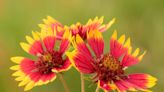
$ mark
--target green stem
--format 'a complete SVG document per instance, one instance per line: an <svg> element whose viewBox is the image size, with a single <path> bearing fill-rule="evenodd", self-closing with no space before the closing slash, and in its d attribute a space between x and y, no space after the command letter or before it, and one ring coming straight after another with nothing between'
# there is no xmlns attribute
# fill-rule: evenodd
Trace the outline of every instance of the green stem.
<svg viewBox="0 0 164 92"><path fill-rule="evenodd" d="M95 91L95 92L99 92L99 88L98 85Z"/></svg>
<svg viewBox="0 0 164 92"><path fill-rule="evenodd" d="M63 85L65 92L70 92L66 82L64 79L62 74L59 74L59 78L61 82Z"/></svg>
<svg viewBox="0 0 164 92"><path fill-rule="evenodd" d="M80 74L81 78L81 92L85 92L85 85L84 76L81 72Z"/></svg>

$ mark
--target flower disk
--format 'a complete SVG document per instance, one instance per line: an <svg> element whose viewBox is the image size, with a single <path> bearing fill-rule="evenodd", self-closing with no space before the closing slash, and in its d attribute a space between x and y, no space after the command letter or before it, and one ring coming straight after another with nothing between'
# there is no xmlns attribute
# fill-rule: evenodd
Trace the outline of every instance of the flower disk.
<svg viewBox="0 0 164 92"><path fill-rule="evenodd" d="M124 76L124 72L123 68L120 64L120 63L117 59L113 57L109 54L108 54L104 55L104 56L100 61L99 63L98 61L97 71L100 71L98 73L99 79L104 81L111 82L113 81L111 80L117 80L122 77Z"/></svg>
<svg viewBox="0 0 164 92"><path fill-rule="evenodd" d="M46 52L42 55L44 56L38 56L38 61L35 63L37 68L37 69L33 71L38 72L40 72L42 74L47 74L51 73L53 68L55 67L56 68L61 68L63 65L65 61L62 59L62 54L58 52L52 51L48 51L50 52Z"/></svg>

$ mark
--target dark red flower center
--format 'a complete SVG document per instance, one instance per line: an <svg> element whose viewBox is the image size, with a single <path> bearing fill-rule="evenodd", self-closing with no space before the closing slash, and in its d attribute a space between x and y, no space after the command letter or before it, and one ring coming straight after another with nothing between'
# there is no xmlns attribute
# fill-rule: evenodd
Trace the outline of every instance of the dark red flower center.
<svg viewBox="0 0 164 92"><path fill-rule="evenodd" d="M99 79L104 81L105 82L111 82L113 80L118 80L123 77L124 77L124 72L123 68L120 64L120 61L109 54L104 55L99 61L98 64L98 69L97 67L98 71L98 75L96 75L100 78Z"/></svg>
<svg viewBox="0 0 164 92"><path fill-rule="evenodd" d="M38 61L34 64L36 64L37 70L38 71L43 74L47 74L51 73L53 68L58 68L62 67L62 66L64 62L64 60L62 58L62 54L58 52L52 51L48 51L43 54L38 56Z"/></svg>

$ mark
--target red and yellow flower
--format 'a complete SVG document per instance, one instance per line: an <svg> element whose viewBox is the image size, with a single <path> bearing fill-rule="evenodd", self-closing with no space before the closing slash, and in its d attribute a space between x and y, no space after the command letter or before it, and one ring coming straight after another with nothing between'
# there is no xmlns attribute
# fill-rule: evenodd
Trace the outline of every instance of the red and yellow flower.
<svg viewBox="0 0 164 92"><path fill-rule="evenodd" d="M106 92L113 90L117 90L117 92L135 91L139 90L144 91L150 91L147 89L153 87L156 83L157 79L148 74L139 73L133 74L126 74L125 71L128 67L132 66L140 62L145 54L147 52L142 52L144 53L140 54L140 50L138 47L132 54L132 48L130 44L130 38L128 38L125 42L125 35L122 35L118 40L117 37L117 32L115 31L112 36L110 40L110 50L109 52L104 54L104 41L101 32L98 30L92 30L87 33L87 43L85 43L83 39L78 35L75 36L73 42L72 42L75 49L75 50L71 52L67 52L67 54L70 60L78 71L83 73L86 74L91 74L95 76L92 76L93 81L97 83L99 88L103 89Z"/></svg>
<svg viewBox="0 0 164 92"><path fill-rule="evenodd" d="M11 75L13 76L17 76L15 80L20 81L19 86L25 86L25 91L32 89L35 86L46 84L55 80L56 78L56 74L61 72L66 71L71 68L71 64L69 60L65 55L65 52L68 48L70 44L71 37L72 37L71 33L67 28L59 43L60 43L59 48L60 49L55 49L57 46L56 40L58 39L56 36L56 31L47 30L43 30L40 32L32 32L33 37L27 36L26 35L26 39L28 43L21 42L20 44L23 49L24 50L28 53L35 56L36 58L35 60L24 57L19 56L10 58L12 61L18 65L13 66L9 69L17 71Z"/></svg>
<svg viewBox="0 0 164 92"><path fill-rule="evenodd" d="M109 23L105 24L103 24L103 18L105 17L97 18L99 17L95 17L92 21L92 19L88 19L90 20L84 25L78 22L79 23L73 24L68 28L71 30L73 36L74 35L78 34L84 39L86 39L86 32L90 30L94 30L96 29L100 31L101 32L103 32L110 28L115 21L115 18L110 21ZM49 16L48 15L47 19L43 19L44 24L39 24L39 27L43 30L50 30L54 31L55 30L57 34L57 37L60 39L62 36L64 32L64 27L61 23Z"/></svg>
<svg viewBox="0 0 164 92"><path fill-rule="evenodd" d="M74 35L79 34L85 41L86 37L86 34L88 31L97 29L98 31L103 32L110 28L115 21L115 18L110 21L109 23L105 24L103 24L103 21L104 17L103 16L99 18L97 17L96 17L92 20L93 19L89 19L89 21L84 25L83 25L80 23L79 22L70 26L70 30L72 30L72 34Z"/></svg>

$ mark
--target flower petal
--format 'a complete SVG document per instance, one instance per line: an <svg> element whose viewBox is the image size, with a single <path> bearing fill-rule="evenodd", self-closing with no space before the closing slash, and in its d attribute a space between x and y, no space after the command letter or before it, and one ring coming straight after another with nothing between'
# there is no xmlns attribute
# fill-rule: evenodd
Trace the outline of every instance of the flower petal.
<svg viewBox="0 0 164 92"><path fill-rule="evenodd" d="M132 55L131 53L131 49L132 49L131 47L128 51L128 53L126 53L121 62L121 64L125 67L133 66L134 65L140 62L145 54L146 54L146 51L144 51L140 56L139 53L139 48L136 49Z"/></svg>
<svg viewBox="0 0 164 92"><path fill-rule="evenodd" d="M45 84L48 84L46 83L51 82L55 79L56 79L56 74L52 72L53 73L41 75L43 76L39 79Z"/></svg>
<svg viewBox="0 0 164 92"><path fill-rule="evenodd" d="M91 19L90 18L86 25L84 25L84 28L87 30L96 30L101 29L98 31L105 31L106 28L104 27L108 27L106 25L102 26L101 25L103 22L104 17L103 16L99 18L97 17L96 16L93 20Z"/></svg>
<svg viewBox="0 0 164 92"><path fill-rule="evenodd" d="M44 53L43 52L43 50L42 43L41 43L39 34L36 32L32 32L33 38L32 38L28 36L26 36L26 41L27 39L28 43L21 42L20 44L24 51L25 51L30 54L35 55Z"/></svg>
<svg viewBox="0 0 164 92"><path fill-rule="evenodd" d="M75 50L71 52L67 52L66 54L69 58L69 59L72 63L75 68L79 71L86 74L94 73L95 71L93 64L93 60L89 57L88 57L86 53L85 55L85 53Z"/></svg>
<svg viewBox="0 0 164 92"><path fill-rule="evenodd" d="M108 24L105 24L99 27L99 31L102 32L104 32L108 29L114 24L116 19L114 17L111 21L110 20Z"/></svg>
<svg viewBox="0 0 164 92"><path fill-rule="evenodd" d="M86 33L86 29L84 29L84 27L81 23L77 22L79 23L73 24L70 26L70 31L71 29L72 35L80 34L79 35L83 38L84 37L85 39Z"/></svg>
<svg viewBox="0 0 164 92"><path fill-rule="evenodd" d="M60 52L63 53L67 50L69 46L71 41L72 35L68 28L66 28L66 31L65 31L61 41L60 48Z"/></svg>
<svg viewBox="0 0 164 92"><path fill-rule="evenodd" d="M55 39L57 38L50 36L49 36L45 38L44 37L43 41L45 45L45 46L49 52L50 51L53 50L55 45Z"/></svg>
<svg viewBox="0 0 164 92"><path fill-rule="evenodd" d="M106 24L102 24L103 22L104 17L103 16L99 18L98 17L94 17L96 18L92 20L93 19L89 19L89 20L85 26L84 24L84 29L88 30L86 31L93 30L97 30L101 32L103 32L110 28L114 23L115 22L115 18L110 21L110 22Z"/></svg>
<svg viewBox="0 0 164 92"><path fill-rule="evenodd" d="M117 89L116 88L115 84L105 83L104 81L100 80L98 82L98 86L106 92L113 90Z"/></svg>
<svg viewBox="0 0 164 92"><path fill-rule="evenodd" d="M127 77L129 77L128 81L136 85L137 85L142 88L149 88L153 87L156 83L157 79L154 77L150 75L146 74L140 74L142 73L138 74L132 74Z"/></svg>
<svg viewBox="0 0 164 92"><path fill-rule="evenodd" d="M53 32L49 30L45 31L47 30L42 30L41 33L41 38L44 44L44 45L48 51L52 51L54 49L56 38L56 32Z"/></svg>
<svg viewBox="0 0 164 92"><path fill-rule="evenodd" d="M91 54L88 48L82 38L77 34L73 39L72 42L73 47L79 52L83 54L89 58L90 60L92 58Z"/></svg>
<svg viewBox="0 0 164 92"><path fill-rule="evenodd" d="M42 30L48 31L47 30L54 32L55 31L57 35L55 36L59 39L61 39L62 36L64 31L64 26L56 20L49 16L47 16L47 19L43 19L44 23L45 24L39 24L39 26L41 29Z"/></svg>
<svg viewBox="0 0 164 92"><path fill-rule="evenodd" d="M103 55L104 49L104 41L101 33L97 30L93 31L89 31L87 35L87 40L90 46L95 54L98 58L101 57L102 53Z"/></svg>
<svg viewBox="0 0 164 92"><path fill-rule="evenodd" d="M123 81L120 80L116 82L115 83L117 87L117 91L120 92L127 92L125 91L129 89L129 87L132 87L130 86L126 83Z"/></svg>
<svg viewBox="0 0 164 92"><path fill-rule="evenodd" d="M61 72L66 71L70 69L72 65L69 59L67 58L64 63L60 68L53 68L52 71L55 72Z"/></svg>
<svg viewBox="0 0 164 92"><path fill-rule="evenodd" d="M12 70L19 70L20 68L20 66L18 65L16 65L9 68Z"/></svg>
<svg viewBox="0 0 164 92"><path fill-rule="evenodd" d="M122 35L117 41L117 31L114 31L114 32L110 40L110 51L111 55L115 57L115 58L119 58L124 54L127 52L130 47L130 38L128 38L126 42L125 41L125 35ZM123 43L125 42L125 44Z"/></svg>
<svg viewBox="0 0 164 92"><path fill-rule="evenodd" d="M120 90L122 92L123 91L124 92L125 91L126 92L127 90L132 91L137 91L138 90L145 91L149 92L148 91L150 92L151 91L147 89L153 87L156 83L157 79L147 74L132 74L127 76L129 77L121 80L116 81L115 83L117 86L119 91Z"/></svg>
<svg viewBox="0 0 164 92"><path fill-rule="evenodd" d="M28 83L25 87L24 91L27 91L31 89L35 86L35 82L32 81Z"/></svg>
<svg viewBox="0 0 164 92"><path fill-rule="evenodd" d="M90 19L85 26L88 26L86 27L90 30L94 30L98 28L103 22L103 17L104 19L103 15L100 19L97 17L96 16L94 20Z"/></svg>
<svg viewBox="0 0 164 92"><path fill-rule="evenodd" d="M80 36L77 34L75 38L73 39L72 43L75 49L75 50L71 52L67 52L66 54L69 58L69 59L75 67L76 68L81 72L86 73L93 73L94 71L93 60L90 52L88 48Z"/></svg>
<svg viewBox="0 0 164 92"><path fill-rule="evenodd" d="M17 64L21 63L21 62L24 58L25 57L18 56L17 57L13 57L12 56L11 61Z"/></svg>
<svg viewBox="0 0 164 92"><path fill-rule="evenodd" d="M103 89L103 90L107 90L107 91L111 90L111 89L110 85L105 83L106 82L100 81L99 83L99 87Z"/></svg>

